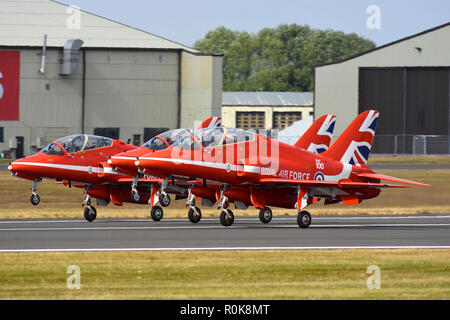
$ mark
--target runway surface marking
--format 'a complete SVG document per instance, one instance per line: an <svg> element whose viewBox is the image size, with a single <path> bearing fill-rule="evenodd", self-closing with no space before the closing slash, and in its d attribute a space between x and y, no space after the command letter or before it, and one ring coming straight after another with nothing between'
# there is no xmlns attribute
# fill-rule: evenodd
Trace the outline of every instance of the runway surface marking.
<svg viewBox="0 0 450 320"><path fill-rule="evenodd" d="M349 216L341 217L343 216L332 216L328 217L320 216L313 216L313 221L328 220L363 220L406 219L450 219L450 215L442 215L410 216L398 216L357 216L353 217ZM69 220L10 220L0 221L0 224L26 224L55 223L78 223L82 222L88 223L87 221L80 219L71 219ZM104 218L98 221L106 222L143 222L147 221L152 222L151 218L122 219L118 218ZM290 217L274 217L273 221L284 220L294 221L298 218L295 215ZM189 221L185 218L168 218L161 221L168 222L180 222ZM239 221L258 221L258 217L235 217ZM202 218L202 221L217 221L219 218Z"/></svg>
<svg viewBox="0 0 450 320"><path fill-rule="evenodd" d="M148 230L155 229L153 230L176 229L225 229L248 228L248 226L242 225L234 225L230 228L218 225L219 226L163 226L131 227L93 227L88 225L85 227L71 227L49 228L45 227L41 228L8 228L0 229L0 231L82 231L105 230ZM403 224L397 223L399 224L334 224L312 225L308 228L345 228L376 227L433 227L450 226L450 223L422 224ZM274 228L292 228L299 229L298 225L274 225ZM266 226L262 225L256 228L263 228Z"/></svg>

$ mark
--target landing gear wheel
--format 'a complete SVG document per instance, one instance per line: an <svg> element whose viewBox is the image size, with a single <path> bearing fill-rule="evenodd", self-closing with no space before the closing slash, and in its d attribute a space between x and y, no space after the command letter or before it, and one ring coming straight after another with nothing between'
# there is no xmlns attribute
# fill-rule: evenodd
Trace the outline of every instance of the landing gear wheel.
<svg viewBox="0 0 450 320"><path fill-rule="evenodd" d="M234 215L232 211L230 210L223 210L220 215L220 221L222 225L227 227L232 225L234 221Z"/></svg>
<svg viewBox="0 0 450 320"><path fill-rule="evenodd" d="M140 202L140 199L141 197L138 191L136 190L132 190L131 193L131 198L133 202L138 203Z"/></svg>
<svg viewBox="0 0 450 320"><path fill-rule="evenodd" d="M188 214L189 221L193 223L198 223L201 219L201 210L197 207L195 207L195 210L192 208L189 209Z"/></svg>
<svg viewBox="0 0 450 320"><path fill-rule="evenodd" d="M298 213L297 222L300 228L308 228L311 223L311 215L306 211L302 211Z"/></svg>
<svg viewBox="0 0 450 320"><path fill-rule="evenodd" d="M170 205L171 200L169 195L165 194L161 194L160 198L159 199L160 204L164 207L166 207Z"/></svg>
<svg viewBox="0 0 450 320"><path fill-rule="evenodd" d="M40 198L38 194L32 194L30 200L31 204L35 206L39 204L40 202Z"/></svg>
<svg viewBox="0 0 450 320"><path fill-rule="evenodd" d="M259 218L262 223L267 224L272 220L272 210L269 208L267 207L259 211Z"/></svg>
<svg viewBox="0 0 450 320"><path fill-rule="evenodd" d="M84 208L84 216L87 221L92 222L96 219L97 212L96 211L95 207L91 206Z"/></svg>
<svg viewBox="0 0 450 320"><path fill-rule="evenodd" d="M153 221L160 221L162 219L163 215L163 209L159 206L153 206L151 210L151 217Z"/></svg>

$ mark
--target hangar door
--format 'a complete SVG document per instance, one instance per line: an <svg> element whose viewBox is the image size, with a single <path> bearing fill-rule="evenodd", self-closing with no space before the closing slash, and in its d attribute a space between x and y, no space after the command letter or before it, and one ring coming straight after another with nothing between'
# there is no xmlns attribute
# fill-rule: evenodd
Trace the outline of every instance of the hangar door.
<svg viewBox="0 0 450 320"><path fill-rule="evenodd" d="M359 112L374 108L380 111L380 116L372 152L390 154L394 153L405 154L450 154L449 142L450 76L450 67L403 67L401 68L360 68L359 75Z"/></svg>

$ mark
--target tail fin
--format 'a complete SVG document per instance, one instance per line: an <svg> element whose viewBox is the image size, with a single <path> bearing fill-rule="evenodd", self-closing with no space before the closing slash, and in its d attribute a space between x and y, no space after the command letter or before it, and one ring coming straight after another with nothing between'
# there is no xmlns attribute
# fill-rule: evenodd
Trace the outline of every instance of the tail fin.
<svg viewBox="0 0 450 320"><path fill-rule="evenodd" d="M375 110L367 110L356 117L352 123L347 128L323 155L332 159L358 166L363 166L367 163L374 136L379 115L379 112Z"/></svg>
<svg viewBox="0 0 450 320"><path fill-rule="evenodd" d="M217 117L211 117L202 122L202 124L197 128L200 129L209 128L220 127L221 125L221 119L223 118Z"/></svg>
<svg viewBox="0 0 450 320"><path fill-rule="evenodd" d="M308 129L300 138L295 144L295 146L306 150L315 153L321 153L325 151L329 148L333 133L336 119L336 116L332 115L324 115L315 121Z"/></svg>

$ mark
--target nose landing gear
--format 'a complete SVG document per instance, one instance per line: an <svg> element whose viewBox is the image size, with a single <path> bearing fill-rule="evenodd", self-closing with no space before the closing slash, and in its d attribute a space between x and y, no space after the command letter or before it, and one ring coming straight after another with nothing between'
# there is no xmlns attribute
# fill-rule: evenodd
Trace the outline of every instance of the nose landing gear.
<svg viewBox="0 0 450 320"><path fill-rule="evenodd" d="M82 204L82 206L86 206L86 208L84 210L84 216L87 221L92 222L96 219L97 213L97 212L94 206L91 205L91 197L87 194L85 194L85 198Z"/></svg>
<svg viewBox="0 0 450 320"><path fill-rule="evenodd" d="M35 206L39 204L40 202L40 198L38 194L36 192L38 182L42 181L42 178L37 178L33 181L31 189L31 195L30 200L31 204Z"/></svg>

